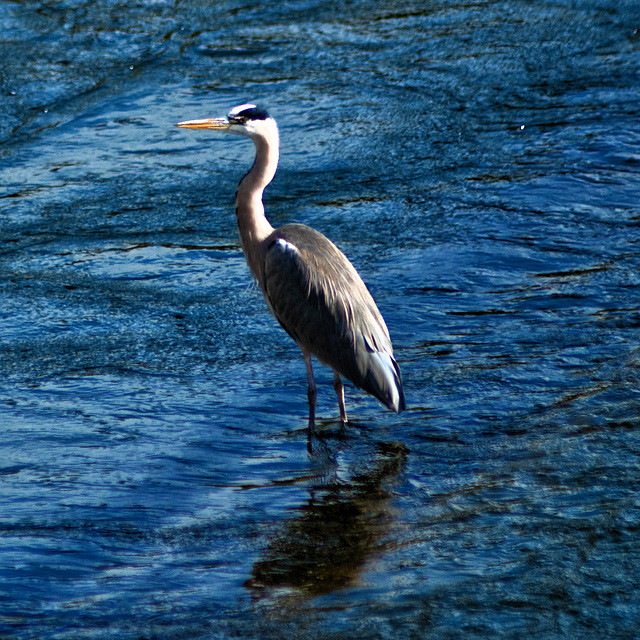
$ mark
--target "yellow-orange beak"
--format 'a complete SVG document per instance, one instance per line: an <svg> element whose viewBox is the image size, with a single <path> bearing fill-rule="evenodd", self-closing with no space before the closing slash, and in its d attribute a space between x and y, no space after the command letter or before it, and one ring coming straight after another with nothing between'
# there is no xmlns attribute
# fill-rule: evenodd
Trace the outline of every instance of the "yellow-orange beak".
<svg viewBox="0 0 640 640"><path fill-rule="evenodd" d="M226 117L222 118L211 118L196 120L191 120L178 123L174 126L185 128L198 129L223 130L230 129L231 124Z"/></svg>

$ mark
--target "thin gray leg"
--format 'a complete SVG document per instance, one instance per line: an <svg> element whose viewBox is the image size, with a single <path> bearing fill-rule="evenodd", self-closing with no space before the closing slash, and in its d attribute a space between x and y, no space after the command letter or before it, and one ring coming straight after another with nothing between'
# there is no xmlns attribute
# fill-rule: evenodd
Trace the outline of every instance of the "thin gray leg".
<svg viewBox="0 0 640 640"><path fill-rule="evenodd" d="M334 388L338 399L341 419L342 423L346 424L348 420L347 419L345 404L344 393L344 387L339 374L334 371Z"/></svg>
<svg viewBox="0 0 640 640"><path fill-rule="evenodd" d="M312 430L315 428L315 414L317 395L316 386L313 374L311 359L311 354L309 353L303 352L306 366L308 382L309 421L309 429Z"/></svg>

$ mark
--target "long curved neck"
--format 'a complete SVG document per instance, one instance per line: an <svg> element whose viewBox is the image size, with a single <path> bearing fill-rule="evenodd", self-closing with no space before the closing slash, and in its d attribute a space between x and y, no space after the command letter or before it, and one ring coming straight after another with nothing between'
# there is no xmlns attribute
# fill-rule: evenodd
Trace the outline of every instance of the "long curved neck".
<svg viewBox="0 0 640 640"><path fill-rule="evenodd" d="M265 127L264 134L252 136L256 149L255 159L252 167L240 182L236 196L236 214L242 247L248 264L256 279L261 280L260 274L263 257L263 251L262 243L272 232L273 228L266 218L262 199L263 191L273 178L277 168L279 153L279 139L277 129L274 122L272 126Z"/></svg>

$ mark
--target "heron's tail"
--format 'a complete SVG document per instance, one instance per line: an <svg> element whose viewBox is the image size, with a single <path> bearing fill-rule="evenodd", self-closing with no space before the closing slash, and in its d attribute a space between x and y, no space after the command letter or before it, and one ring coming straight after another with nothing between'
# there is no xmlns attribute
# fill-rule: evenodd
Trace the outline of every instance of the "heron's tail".
<svg viewBox="0 0 640 640"><path fill-rule="evenodd" d="M380 351L375 351L370 353L367 370L361 386L367 392L371 394L390 409L398 413L402 412L406 407L400 371L397 363L391 354Z"/></svg>

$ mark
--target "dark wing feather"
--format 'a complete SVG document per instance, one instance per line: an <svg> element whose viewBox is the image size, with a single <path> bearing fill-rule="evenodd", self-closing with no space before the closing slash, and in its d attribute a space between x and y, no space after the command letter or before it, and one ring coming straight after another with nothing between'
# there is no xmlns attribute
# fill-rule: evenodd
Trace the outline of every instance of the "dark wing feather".
<svg viewBox="0 0 640 640"><path fill-rule="evenodd" d="M264 266L261 283L269 308L283 327L303 349L314 354L319 360L396 411L404 409L404 400L398 367L393 357L393 351L387 327L370 294L355 269L341 251L323 235L309 227L293 224L279 228L267 239Z"/></svg>

